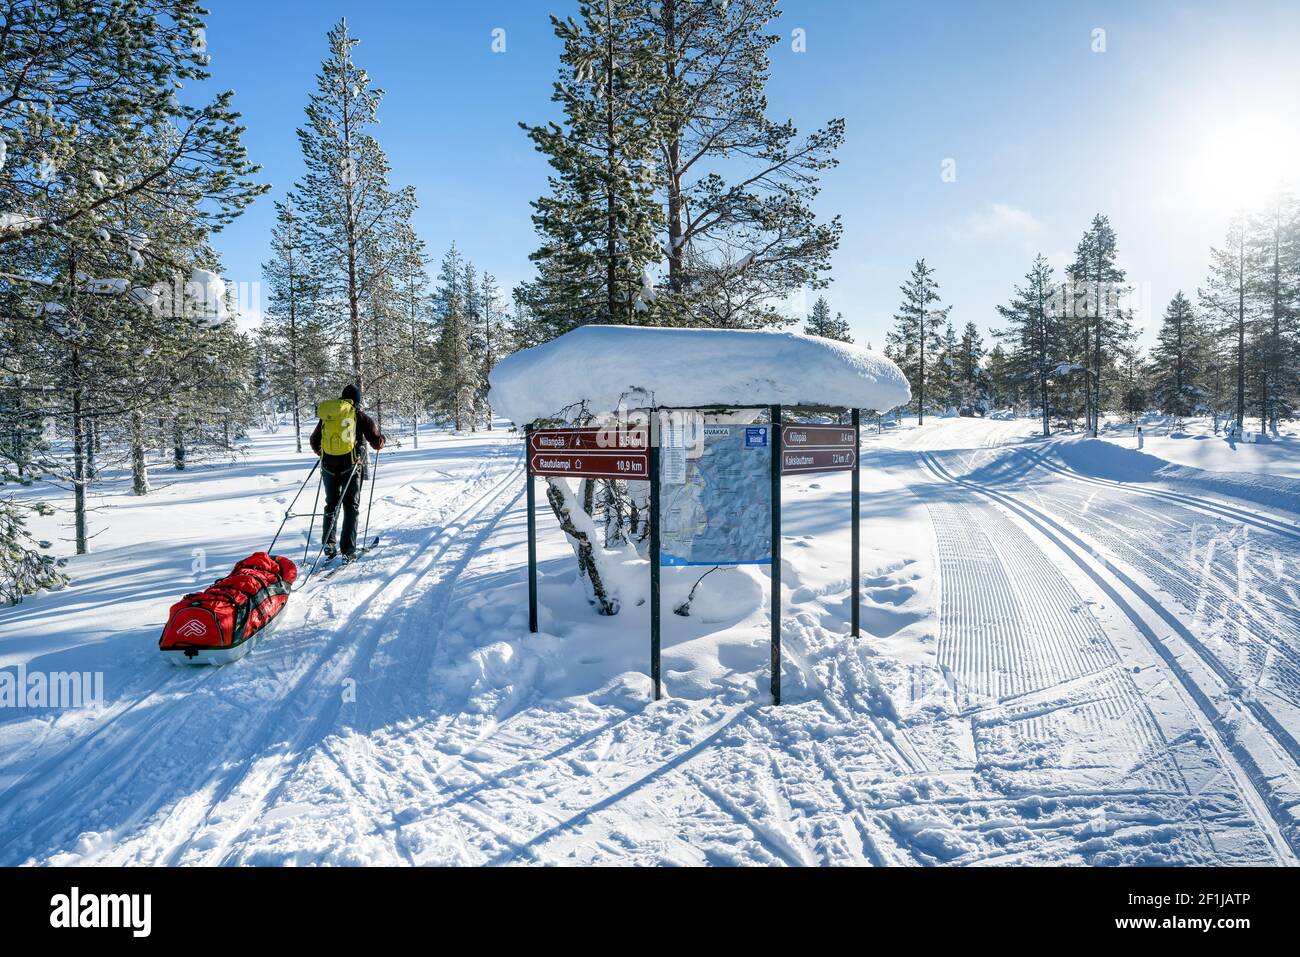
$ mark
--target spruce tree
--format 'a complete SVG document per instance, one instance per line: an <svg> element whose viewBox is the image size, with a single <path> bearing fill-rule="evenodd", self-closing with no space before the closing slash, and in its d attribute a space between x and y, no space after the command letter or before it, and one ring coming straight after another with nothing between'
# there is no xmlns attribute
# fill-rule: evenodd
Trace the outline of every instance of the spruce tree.
<svg viewBox="0 0 1300 957"><path fill-rule="evenodd" d="M824 296L819 296L814 303L813 309L806 322L804 330L806 334L852 343L853 339L849 331L847 322L839 312L832 319L829 306Z"/></svg>
<svg viewBox="0 0 1300 957"><path fill-rule="evenodd" d="M922 258L915 263L908 280L900 287L903 299L894 317L895 326L887 335L886 354L898 364L906 375L913 394L919 425L923 424L926 405L927 382L933 379L942 348L940 331L946 323L951 306L940 307L939 287L934 278L934 270Z"/></svg>
<svg viewBox="0 0 1300 957"><path fill-rule="evenodd" d="M405 405L411 416L411 436L414 447L418 448L420 419L429 402L433 377L428 370L434 365L431 323L431 304L427 288L429 280L426 265L425 245L408 223L402 223L395 234L397 262L395 267L397 300L394 304L402 325L400 337L402 348L401 379Z"/></svg>
<svg viewBox="0 0 1300 957"><path fill-rule="evenodd" d="M1266 210L1252 219L1249 226L1248 282L1256 313L1254 341L1251 359L1255 406L1259 412L1262 434L1267 429L1277 436L1279 419L1294 412L1297 397L1296 341L1300 331L1300 205L1288 194L1280 192L1271 199Z"/></svg>
<svg viewBox="0 0 1300 957"><path fill-rule="evenodd" d="M296 198L291 194L286 200L275 204L277 219L271 233L271 257L262 265L267 294L262 334L270 358L270 373L274 387L289 400L292 412L296 450L302 452L302 410L306 400L306 382L323 363L319 352L324 338L317 313L320 290L309 259L302 223L297 211Z"/></svg>
<svg viewBox="0 0 1300 957"><path fill-rule="evenodd" d="M1008 363L1032 383L1041 412L1043 437L1051 436L1052 395L1049 386L1055 369L1064 357L1062 353L1062 311L1059 306L1060 292L1053 278L1053 269L1041 253L1036 256L1023 284L1014 287L1013 296L1007 305L998 307L998 312L1010 324L1007 329L997 332L998 337L1007 339L1012 344L1013 355L1008 358Z"/></svg>
<svg viewBox="0 0 1300 957"><path fill-rule="evenodd" d="M1151 356L1152 374L1151 378L1152 396L1161 411L1180 420L1196 413L1207 393L1204 383L1206 372L1205 352L1206 338L1191 303L1180 289L1169 303Z"/></svg>
<svg viewBox="0 0 1300 957"><path fill-rule="evenodd" d="M1237 431L1244 429L1247 371L1247 331L1254 315L1252 298L1248 295L1250 272L1247 223L1243 216L1236 216L1230 221L1223 245L1211 249L1210 271L1205 286L1200 292L1201 301L1216 321L1218 332L1227 342L1235 377L1234 419Z"/></svg>
<svg viewBox="0 0 1300 957"><path fill-rule="evenodd" d="M1133 334L1128 315L1121 304L1128 289L1124 286L1125 272L1117 263L1117 237L1106 216L1097 214L1076 249L1075 258L1068 270L1075 296L1071 314L1083 345L1087 429L1092 436L1097 434L1104 409L1103 381L1114 366L1118 350L1130 341Z"/></svg>

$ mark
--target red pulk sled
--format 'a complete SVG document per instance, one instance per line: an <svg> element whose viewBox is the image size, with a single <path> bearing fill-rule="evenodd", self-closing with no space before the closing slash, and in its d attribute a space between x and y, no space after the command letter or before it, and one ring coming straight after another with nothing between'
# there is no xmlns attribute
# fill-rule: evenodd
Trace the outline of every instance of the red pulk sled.
<svg viewBox="0 0 1300 957"><path fill-rule="evenodd" d="M274 557L265 552L257 552L236 564L231 574L199 592L187 595L173 606L159 643L163 655L174 664L223 664L236 660L246 654L287 603L293 582L297 577L297 566L287 557Z"/></svg>

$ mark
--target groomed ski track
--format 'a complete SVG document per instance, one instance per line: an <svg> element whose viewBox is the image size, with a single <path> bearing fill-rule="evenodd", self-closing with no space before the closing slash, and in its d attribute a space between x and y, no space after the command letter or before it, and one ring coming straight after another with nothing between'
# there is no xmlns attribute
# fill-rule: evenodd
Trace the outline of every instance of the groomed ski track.
<svg viewBox="0 0 1300 957"><path fill-rule="evenodd" d="M763 607L719 621L729 640L701 655L699 638L666 637L664 702L648 702L643 608L628 607L613 621L561 606L573 565L553 528L544 560L543 634L526 634L522 460L517 436L465 438L464 461L438 481L378 487L373 526L383 530L383 547L291 603L275 634L235 666L217 669L144 668L98 712L69 712L30 723L31 735L0 750L0 864L854 864L874 866L1016 864L1251 864L1296 862L1296 658L1300 637L1294 592L1300 545L1291 516L1175 486L1118 482L1074 471L1050 442L1027 441L1027 424L946 420L868 443L863 464L888 479L864 494L864 638L855 645L843 629L849 582L837 563L828 580L802 581L801 554L826 556L831 533L799 522L825 513L817 483L790 484L784 631L786 705L772 709L764 692L767 625ZM905 522L933 557L882 551L888 520ZM908 634L931 644L929 659L894 657L889 641ZM722 675L707 687L692 684L702 661ZM553 524L539 493L539 526Z"/></svg>

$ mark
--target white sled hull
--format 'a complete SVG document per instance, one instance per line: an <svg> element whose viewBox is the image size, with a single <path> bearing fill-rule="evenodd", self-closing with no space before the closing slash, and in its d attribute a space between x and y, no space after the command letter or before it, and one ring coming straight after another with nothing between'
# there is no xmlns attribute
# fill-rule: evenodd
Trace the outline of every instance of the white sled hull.
<svg viewBox="0 0 1300 957"><path fill-rule="evenodd" d="M241 644L228 648L186 648L160 649L162 656L174 666L182 667L190 665L224 665L239 660L250 652L255 644L276 627L282 616L277 616L261 630Z"/></svg>

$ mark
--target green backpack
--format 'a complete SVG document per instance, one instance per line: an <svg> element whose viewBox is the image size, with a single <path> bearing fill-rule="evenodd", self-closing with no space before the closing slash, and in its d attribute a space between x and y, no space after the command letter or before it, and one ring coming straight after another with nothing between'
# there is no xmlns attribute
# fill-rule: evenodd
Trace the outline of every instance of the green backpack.
<svg viewBox="0 0 1300 957"><path fill-rule="evenodd" d="M321 445L322 453L328 455L341 455L353 453L357 442L356 428L357 416L355 406L349 399L334 399L321 402L316 410L321 423Z"/></svg>

